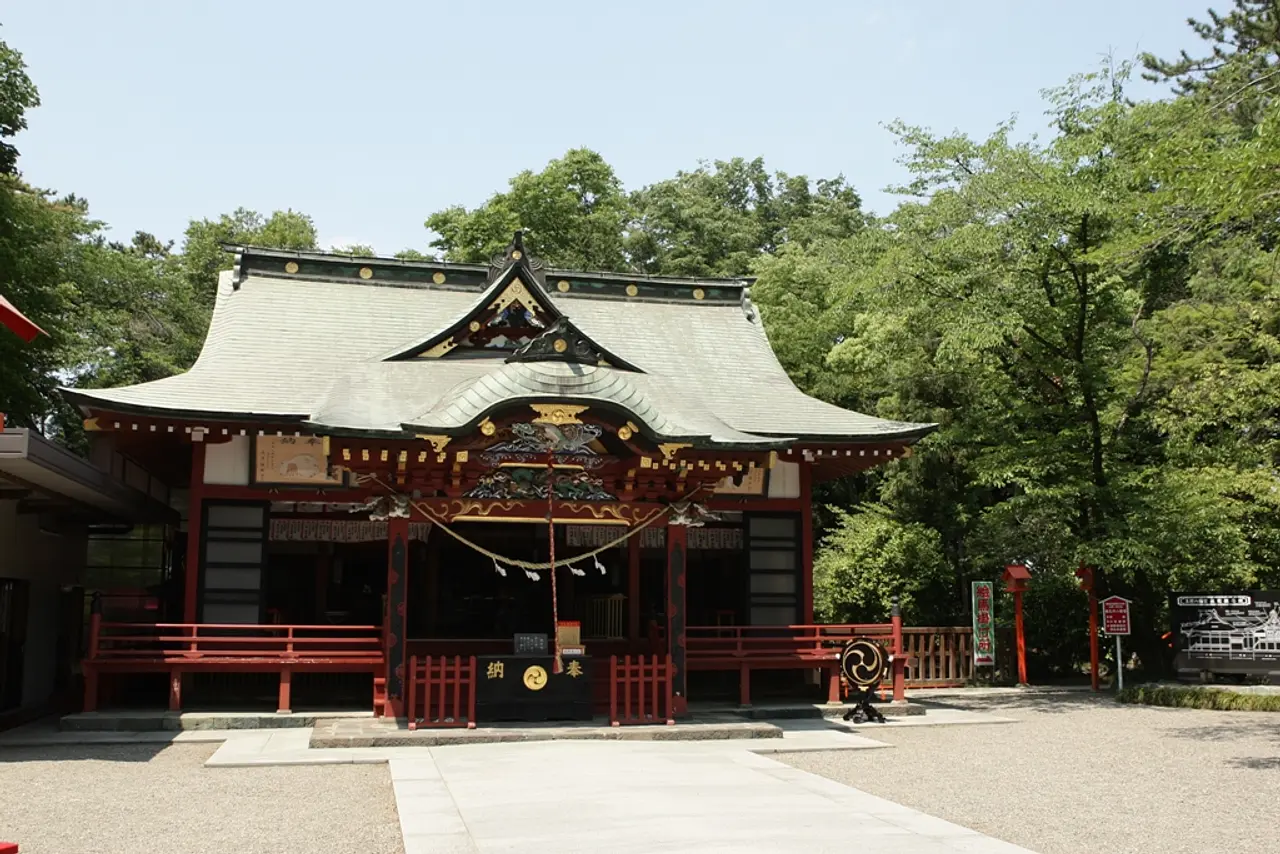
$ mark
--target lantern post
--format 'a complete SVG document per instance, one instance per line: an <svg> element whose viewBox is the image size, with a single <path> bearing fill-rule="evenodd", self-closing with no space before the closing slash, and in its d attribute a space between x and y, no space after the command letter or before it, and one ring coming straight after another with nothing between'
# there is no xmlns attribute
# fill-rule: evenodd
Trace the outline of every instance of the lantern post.
<svg viewBox="0 0 1280 854"><path fill-rule="evenodd" d="M1081 562L1075 574L1080 580L1081 589L1087 592L1089 596L1089 630L1092 690L1096 693L1099 689L1099 656L1098 633L1097 597L1095 587L1095 570Z"/></svg>
<svg viewBox="0 0 1280 854"><path fill-rule="evenodd" d="M1013 594L1015 610L1015 640L1017 660L1018 686L1028 685L1026 662L1026 650L1023 611L1023 594L1026 590L1031 576L1028 567L1022 563L1012 563L1006 566L1003 577L1007 591Z"/></svg>

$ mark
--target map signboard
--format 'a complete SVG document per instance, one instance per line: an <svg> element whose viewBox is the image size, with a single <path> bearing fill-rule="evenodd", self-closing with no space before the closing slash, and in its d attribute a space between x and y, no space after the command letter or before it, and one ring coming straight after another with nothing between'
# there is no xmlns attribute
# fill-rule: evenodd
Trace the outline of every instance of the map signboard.
<svg viewBox="0 0 1280 854"><path fill-rule="evenodd" d="M1224 593L1173 593L1170 598L1170 610L1177 665L1180 670L1244 673L1280 673L1280 591L1242 591Z"/></svg>

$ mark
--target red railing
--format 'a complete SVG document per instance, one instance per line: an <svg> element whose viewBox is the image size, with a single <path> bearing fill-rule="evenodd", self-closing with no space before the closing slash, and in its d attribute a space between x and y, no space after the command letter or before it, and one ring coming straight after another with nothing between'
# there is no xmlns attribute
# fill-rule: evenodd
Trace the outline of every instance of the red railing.
<svg viewBox="0 0 1280 854"><path fill-rule="evenodd" d="M100 678L104 672L119 673L167 672L169 676L169 710L181 710L183 675L189 672L275 672L279 674L278 711L290 711L292 675L294 671L372 672L376 678L385 665L380 626L201 624L177 623L128 623L103 621L100 613L93 613L90 622L87 656L83 663L84 679L84 712L97 709Z"/></svg>
<svg viewBox="0 0 1280 854"><path fill-rule="evenodd" d="M475 691L476 657L411 656L408 665L405 711L409 730L416 730L419 725L435 728L463 727L475 729Z"/></svg>
<svg viewBox="0 0 1280 854"><path fill-rule="evenodd" d="M700 626L687 628L687 661L690 669L719 670L739 670L740 703L745 706L751 703L750 681L752 669L821 669L827 680L827 700L832 703L840 701L842 681L837 664L841 649L850 639L871 637L883 640L892 658L891 676L892 694L894 701L905 701L905 668L908 663L904 650L901 617L895 614L888 624L803 624L780 626Z"/></svg>
<svg viewBox="0 0 1280 854"><path fill-rule="evenodd" d="M648 724L674 724L672 685L672 656L628 656L610 656L610 722L612 726Z"/></svg>
<svg viewBox="0 0 1280 854"><path fill-rule="evenodd" d="M255 660L289 662L321 659L330 660L382 658L381 628L376 626L310 625L272 625L103 622L91 617L88 660L103 663L119 660L137 661L154 660L187 665L206 659L216 659L221 663Z"/></svg>
<svg viewBox="0 0 1280 854"><path fill-rule="evenodd" d="M848 640L859 637L880 637L889 641L890 652L896 652L892 645L893 624L810 624L779 626L695 626L686 628L687 648L690 655L707 656L762 657L772 655L838 658L840 650Z"/></svg>

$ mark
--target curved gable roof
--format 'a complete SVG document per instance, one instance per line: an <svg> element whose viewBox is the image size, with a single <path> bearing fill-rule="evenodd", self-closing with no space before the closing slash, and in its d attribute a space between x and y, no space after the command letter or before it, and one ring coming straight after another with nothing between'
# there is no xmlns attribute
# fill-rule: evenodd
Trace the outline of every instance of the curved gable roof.
<svg viewBox="0 0 1280 854"><path fill-rule="evenodd" d="M551 312L566 318L610 361L578 376L544 360L506 364L507 351L471 358L395 358L457 325L488 298L499 279L467 285L452 281L435 284L426 273L410 284L378 269L372 277L356 274L360 260L331 259L327 268L313 256L288 273L287 254L246 251L237 271L223 274L207 339L198 360L187 373L149 383L104 390L65 390L80 406L230 419L259 418L297 421L318 429L404 434L428 425L462 424L506 395L578 396L631 411L659 436L697 436L709 442L773 444L794 439L841 441L914 441L934 426L890 421L836 407L803 394L789 379L772 350L758 316L745 299L745 282L681 280L639 281L634 277L554 272L573 289L537 289Z"/></svg>

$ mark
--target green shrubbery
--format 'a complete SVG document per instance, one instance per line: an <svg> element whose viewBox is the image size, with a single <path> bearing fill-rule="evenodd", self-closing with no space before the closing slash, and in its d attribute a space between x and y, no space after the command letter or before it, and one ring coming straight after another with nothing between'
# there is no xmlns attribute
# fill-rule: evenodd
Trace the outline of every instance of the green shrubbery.
<svg viewBox="0 0 1280 854"><path fill-rule="evenodd" d="M1208 687L1181 687L1162 685L1140 685L1127 688L1118 695L1118 700L1123 703L1228 711L1265 711L1280 712L1280 695L1270 694L1253 694Z"/></svg>

